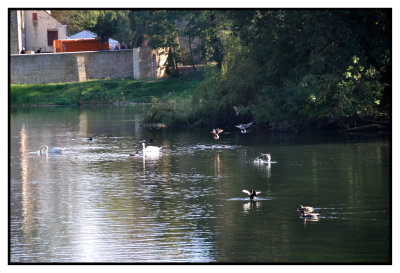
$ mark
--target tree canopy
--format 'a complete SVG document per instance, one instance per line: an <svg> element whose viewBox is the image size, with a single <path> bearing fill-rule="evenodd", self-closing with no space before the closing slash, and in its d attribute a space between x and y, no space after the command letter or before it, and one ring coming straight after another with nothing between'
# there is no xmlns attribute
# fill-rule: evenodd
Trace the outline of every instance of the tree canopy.
<svg viewBox="0 0 400 273"><path fill-rule="evenodd" d="M193 103L198 106L198 111L203 112L212 105L217 113L212 116L220 117L211 121L216 124L228 124L243 119L254 119L256 122L274 127L325 127L334 126L345 127L352 126L362 119L387 117L390 111L391 85L391 9L346 9L284 10L255 10L228 10L225 14L230 24L230 39L225 44L222 68L214 72L208 83L198 90ZM234 115L233 106L238 107L240 114L238 118Z"/></svg>
<svg viewBox="0 0 400 273"><path fill-rule="evenodd" d="M102 36L118 33L123 25L128 40L138 47L146 38L152 48L169 48L168 71L172 74L177 73L180 61L180 46L176 39L178 35L188 36L190 55L200 53L207 66L205 70L205 81L193 94L191 106L186 118L188 124L211 125L223 125L250 120L272 127L294 127L298 128L323 127L350 127L365 119L390 118L392 67L391 59L392 9L246 9L206 9L182 10L178 9L152 10L138 10L86 11L74 12L74 18L79 18L79 25L87 27ZM195 46L192 42L196 36L202 42Z"/></svg>

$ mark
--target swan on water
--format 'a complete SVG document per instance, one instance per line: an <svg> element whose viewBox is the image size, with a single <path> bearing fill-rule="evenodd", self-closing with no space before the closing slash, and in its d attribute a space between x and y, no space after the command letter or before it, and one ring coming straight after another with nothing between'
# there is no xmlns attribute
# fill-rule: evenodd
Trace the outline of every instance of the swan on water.
<svg viewBox="0 0 400 273"><path fill-rule="evenodd" d="M235 125L235 127L239 128L241 131L241 133L246 133L247 131L245 130L253 124L253 122L249 122L251 123L243 124Z"/></svg>
<svg viewBox="0 0 400 273"><path fill-rule="evenodd" d="M143 154L143 155L148 154L158 154L161 148L162 147L152 146L147 146L147 148L144 142L142 144L143 150L142 148Z"/></svg>
<svg viewBox="0 0 400 273"><path fill-rule="evenodd" d="M248 194L250 199L251 200L252 200L256 199L258 194L263 193L260 191L256 191L252 189L250 193L248 190L242 190L242 192Z"/></svg>
<svg viewBox="0 0 400 273"><path fill-rule="evenodd" d="M218 129L214 129L209 133L212 133L214 135L214 139L219 139L219 134L223 132L223 129L216 128Z"/></svg>
<svg viewBox="0 0 400 273"><path fill-rule="evenodd" d="M39 151L41 153L39 154L55 153L63 153L65 149L65 147L63 148L56 147L49 149L48 146L45 145L41 147Z"/></svg>

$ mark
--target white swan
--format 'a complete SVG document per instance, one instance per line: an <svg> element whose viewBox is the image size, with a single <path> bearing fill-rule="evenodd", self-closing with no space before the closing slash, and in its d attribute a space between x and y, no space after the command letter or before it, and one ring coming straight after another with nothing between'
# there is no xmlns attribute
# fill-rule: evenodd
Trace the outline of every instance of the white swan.
<svg viewBox="0 0 400 273"><path fill-rule="evenodd" d="M39 151L41 153L39 154L55 153L63 153L65 149L65 147L63 148L56 147L49 149L48 146L45 145L41 147Z"/></svg>
<svg viewBox="0 0 400 273"><path fill-rule="evenodd" d="M240 129L241 129L241 133L246 133L247 131L245 130L253 124L253 122L249 122L251 123L243 124L236 125L234 126Z"/></svg>
<svg viewBox="0 0 400 273"><path fill-rule="evenodd" d="M154 154L159 154L159 152L161 149L161 147L153 146L147 146L146 148L144 141L142 144L143 150L142 148L143 154L143 156L147 154L156 155Z"/></svg>

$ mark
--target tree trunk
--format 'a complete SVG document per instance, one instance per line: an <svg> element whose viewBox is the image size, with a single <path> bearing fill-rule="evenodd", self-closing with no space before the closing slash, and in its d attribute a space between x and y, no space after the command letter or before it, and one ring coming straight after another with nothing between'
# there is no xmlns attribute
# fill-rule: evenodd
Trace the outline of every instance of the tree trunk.
<svg viewBox="0 0 400 273"><path fill-rule="evenodd" d="M178 66L176 59L176 54L175 47L173 47L173 60L176 73L179 73Z"/></svg>
<svg viewBox="0 0 400 273"><path fill-rule="evenodd" d="M193 54L191 43L191 35L189 34L188 36L189 40L189 47L191 59L191 63L194 71L196 71L196 66L195 68ZM190 31L188 32L190 33Z"/></svg>

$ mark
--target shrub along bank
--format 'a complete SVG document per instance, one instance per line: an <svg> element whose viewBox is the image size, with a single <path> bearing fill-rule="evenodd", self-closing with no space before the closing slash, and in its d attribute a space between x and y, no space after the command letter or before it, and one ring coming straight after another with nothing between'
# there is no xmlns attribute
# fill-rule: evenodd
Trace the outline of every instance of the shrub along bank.
<svg viewBox="0 0 400 273"><path fill-rule="evenodd" d="M133 103L153 103L150 109L144 116L144 121L150 123L163 123L170 127L191 127L228 128L240 123L255 122L253 126L274 130L321 129L334 129L355 131L360 130L390 130L390 119L381 112L375 109L374 115L363 115L359 114L340 116L337 111L332 111L330 104L320 105L318 109L310 109L313 100L294 100L300 93L293 92L280 97L278 91L270 92L257 88L259 83L257 66L248 61L244 61L245 55L237 54L224 62L225 67L236 67L235 71L228 73L221 72L214 66L207 66L201 71L191 73L178 77L154 81L138 81L131 79L90 80L85 82L36 85L10 85L10 100L11 106L58 105L114 104L123 105ZM290 104L292 111L299 109L309 109L302 112L303 116L297 113L295 120L292 112L285 108L286 104ZM354 102L363 103L361 99L355 97ZM246 76L250 72L253 78ZM341 108L346 105L340 102ZM228 62L237 62L235 65ZM354 108L350 104L349 109Z"/></svg>

